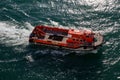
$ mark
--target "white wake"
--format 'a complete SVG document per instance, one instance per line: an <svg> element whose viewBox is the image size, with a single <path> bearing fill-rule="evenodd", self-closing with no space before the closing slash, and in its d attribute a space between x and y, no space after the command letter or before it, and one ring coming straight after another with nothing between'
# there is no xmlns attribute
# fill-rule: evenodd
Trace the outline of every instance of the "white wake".
<svg viewBox="0 0 120 80"><path fill-rule="evenodd" d="M33 27L30 23L26 22L25 21L24 26L20 26L9 22L0 22L0 43L2 43L8 45L15 46L13 45L18 45L27 44L28 43L28 39L31 32L33 28Z"/></svg>

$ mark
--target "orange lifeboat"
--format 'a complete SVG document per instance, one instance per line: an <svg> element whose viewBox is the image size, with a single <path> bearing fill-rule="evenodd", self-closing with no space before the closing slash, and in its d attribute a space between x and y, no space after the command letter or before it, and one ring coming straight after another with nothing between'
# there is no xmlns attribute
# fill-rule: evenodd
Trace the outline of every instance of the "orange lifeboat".
<svg viewBox="0 0 120 80"><path fill-rule="evenodd" d="M90 30L83 30L67 29L59 28L55 27L43 26L36 26L30 35L29 40L30 43L35 43L43 45L48 45L48 46L50 45L54 47L55 46L62 48L71 50L76 51L80 51L84 50L85 51L89 51L97 49L101 44L102 46L103 41L103 37L100 33L96 33Z"/></svg>

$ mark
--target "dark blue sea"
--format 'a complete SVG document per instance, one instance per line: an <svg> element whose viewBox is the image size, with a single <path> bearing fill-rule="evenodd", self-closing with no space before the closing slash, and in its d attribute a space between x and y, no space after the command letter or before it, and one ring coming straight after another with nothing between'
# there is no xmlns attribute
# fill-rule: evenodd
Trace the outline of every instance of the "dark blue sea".
<svg viewBox="0 0 120 80"><path fill-rule="evenodd" d="M0 0L0 80L120 80L120 0ZM61 50L51 49L53 48L31 45L30 45L28 41L30 33L31 33L33 29L36 25L45 25L59 27L67 28L82 29L80 28L86 29L90 29L101 33L104 37L105 42L101 48L99 48L98 52L95 54L76 55L76 54ZM30 56L29 60L25 57ZM63 54L68 54L66 55Z"/></svg>

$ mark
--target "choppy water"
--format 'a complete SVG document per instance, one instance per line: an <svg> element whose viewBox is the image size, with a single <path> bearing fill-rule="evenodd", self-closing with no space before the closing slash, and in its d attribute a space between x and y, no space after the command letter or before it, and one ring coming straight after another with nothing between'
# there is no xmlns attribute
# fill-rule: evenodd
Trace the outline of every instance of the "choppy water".
<svg viewBox="0 0 120 80"><path fill-rule="evenodd" d="M0 80L115 80L120 79L120 41L120 0L46 0L0 0ZM85 56L71 55L71 54L66 56L56 55L57 54L63 54L68 53L68 52L56 50L46 49L28 45L28 37L35 25L40 25L40 24L44 25L64 27L67 28L86 28L91 29L95 31L97 31L103 34L106 42L105 43L102 48L101 47L97 54L83 55ZM25 59L26 55L30 55L31 54L39 54L39 58L35 59L37 60L32 60L28 61Z"/></svg>

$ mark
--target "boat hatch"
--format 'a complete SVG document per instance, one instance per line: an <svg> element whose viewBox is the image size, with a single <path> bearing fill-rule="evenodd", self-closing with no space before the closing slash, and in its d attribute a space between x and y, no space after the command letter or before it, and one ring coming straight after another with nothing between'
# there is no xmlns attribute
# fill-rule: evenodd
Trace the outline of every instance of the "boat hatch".
<svg viewBox="0 0 120 80"><path fill-rule="evenodd" d="M58 41L62 41L63 40L63 36L55 35L51 35L47 38L49 39Z"/></svg>

